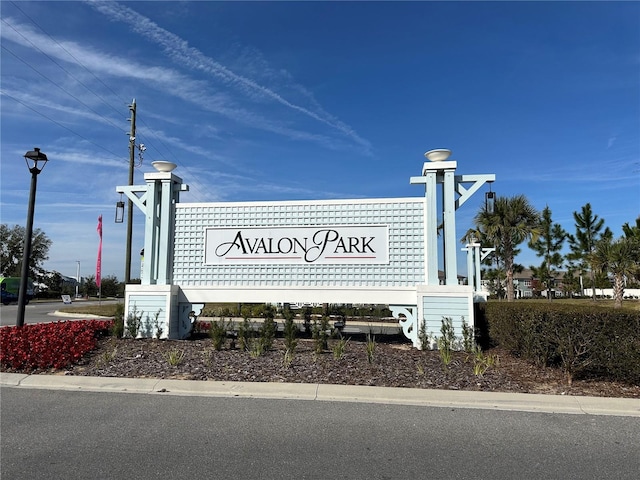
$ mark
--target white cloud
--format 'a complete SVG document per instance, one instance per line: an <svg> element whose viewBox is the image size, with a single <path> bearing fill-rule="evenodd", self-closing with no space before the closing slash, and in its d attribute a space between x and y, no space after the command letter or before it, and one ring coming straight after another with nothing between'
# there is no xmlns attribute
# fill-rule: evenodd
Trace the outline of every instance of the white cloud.
<svg viewBox="0 0 640 480"><path fill-rule="evenodd" d="M367 151L371 148L370 142L360 137L352 128L326 112L316 104L316 112L288 100L278 93L254 80L235 73L225 66L205 55L197 49L189 46L188 42L174 34L160 27L148 18L141 15L129 8L114 2L90 1L88 3L98 11L114 20L128 24L132 30L149 39L163 47L166 54L174 61L200 71L205 72L216 77L228 85L233 86L248 96L257 95L263 96L326 125L337 131ZM307 92L303 87L299 87L300 91ZM281 133L288 132L283 129Z"/></svg>

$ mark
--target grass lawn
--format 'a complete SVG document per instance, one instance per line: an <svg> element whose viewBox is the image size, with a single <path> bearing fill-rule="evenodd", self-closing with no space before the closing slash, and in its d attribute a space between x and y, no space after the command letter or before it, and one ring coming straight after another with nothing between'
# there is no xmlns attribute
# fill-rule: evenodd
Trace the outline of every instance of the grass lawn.
<svg viewBox="0 0 640 480"><path fill-rule="evenodd" d="M107 317L111 317L115 316L118 302L113 302L109 301L102 305L86 305L78 304L64 307L59 309L61 312L85 314L98 315ZM594 304L589 297L584 299L555 299L550 302L554 304L575 305L583 305L587 304L592 305L598 308L614 308L614 301L610 299L599 299ZM640 301L636 300L624 300L622 308L636 311L640 311ZM204 310L215 311L221 308L221 306L237 307L237 304L206 304ZM528 300L517 300L518 303L533 303L548 302L544 299Z"/></svg>

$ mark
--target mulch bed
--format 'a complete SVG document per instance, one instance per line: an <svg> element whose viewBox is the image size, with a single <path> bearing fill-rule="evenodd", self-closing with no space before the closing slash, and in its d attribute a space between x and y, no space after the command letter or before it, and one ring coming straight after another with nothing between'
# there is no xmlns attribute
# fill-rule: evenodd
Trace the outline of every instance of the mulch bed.
<svg viewBox="0 0 640 480"><path fill-rule="evenodd" d="M329 340L329 349L321 354L315 354L311 339L299 339L291 363L285 362L285 346L282 338L275 339L272 349L256 357L245 351L230 349L228 340L223 350L215 350L210 339L204 338L178 341L145 339L119 339L108 337L99 340L98 347L77 364L60 371L28 372L35 373L117 377L257 382L317 383L434 389L578 395L609 397L640 398L640 384L632 385L595 379L575 379L569 386L561 370L554 368L540 368L497 348L485 353L496 356L498 361L481 375L474 374L473 356L462 352L455 352L451 363L446 367L437 351L419 351L404 341L389 340L377 341L373 360L369 361L365 340L351 339L342 358L335 359L331 349L337 340ZM183 356L178 365L171 365L170 356Z"/></svg>

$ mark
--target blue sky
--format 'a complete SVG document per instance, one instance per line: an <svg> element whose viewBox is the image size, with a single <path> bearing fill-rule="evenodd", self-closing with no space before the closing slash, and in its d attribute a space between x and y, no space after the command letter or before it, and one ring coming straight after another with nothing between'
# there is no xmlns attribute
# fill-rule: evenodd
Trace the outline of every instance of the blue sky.
<svg viewBox="0 0 640 480"><path fill-rule="evenodd" d="M500 195L524 194L536 208L551 207L553 219L573 234L575 230L572 214L588 202L616 235L640 214L640 2L240 2L1 2L1 223L25 225L30 179L23 157L25 152L39 146L51 160L39 177L34 227L44 230L53 242L46 268L73 277L79 260L82 277L95 273L98 215L104 215L103 276L114 275L123 280L126 224L113 224L117 185L128 184L129 102L137 100L137 142L147 146L142 162L135 172L135 184L141 184L153 160L171 160L191 190L181 196L187 202L359 198L423 196L422 186L409 185L409 177L420 175L424 152L434 148L451 148L460 174L497 174L493 189ZM470 227L484 197L484 188L457 211L459 237ZM143 214L135 212L132 277L140 275L135 254L143 244ZM517 260L526 266L540 262L525 246Z"/></svg>

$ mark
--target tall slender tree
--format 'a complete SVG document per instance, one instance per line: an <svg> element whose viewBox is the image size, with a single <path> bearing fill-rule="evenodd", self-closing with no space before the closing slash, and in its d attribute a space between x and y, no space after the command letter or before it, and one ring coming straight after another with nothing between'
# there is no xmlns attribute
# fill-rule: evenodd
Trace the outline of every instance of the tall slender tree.
<svg viewBox="0 0 640 480"><path fill-rule="evenodd" d="M552 299L551 292L554 280L558 273L558 269L562 267L564 259L560 252L567 236L566 232L561 225L552 221L552 211L547 205L541 214L539 230L539 236L535 239L530 240L528 246L536 252L537 256L542 258L542 263L538 266L529 266L537 279L543 284L547 291L548 300Z"/></svg>
<svg viewBox="0 0 640 480"><path fill-rule="evenodd" d="M496 197L492 213L484 205L474 218L475 230L467 231L466 238L473 236L496 247L496 254L504 269L506 280L506 287L507 301L514 301L514 290L513 279L516 266L514 260L520 244L526 240L536 239L539 233L540 214L530 203L524 195L518 195L511 197Z"/></svg>
<svg viewBox="0 0 640 480"><path fill-rule="evenodd" d="M572 262L583 272L588 272L591 285L593 302L596 298L596 282L594 268L592 263L594 250L597 242L605 235L611 236L611 231L607 228L602 232L604 225L604 220L593 213L589 202L582 207L581 212L574 211L573 215L575 222L576 231L575 235L569 235L568 239L571 252L567 255L567 259Z"/></svg>

